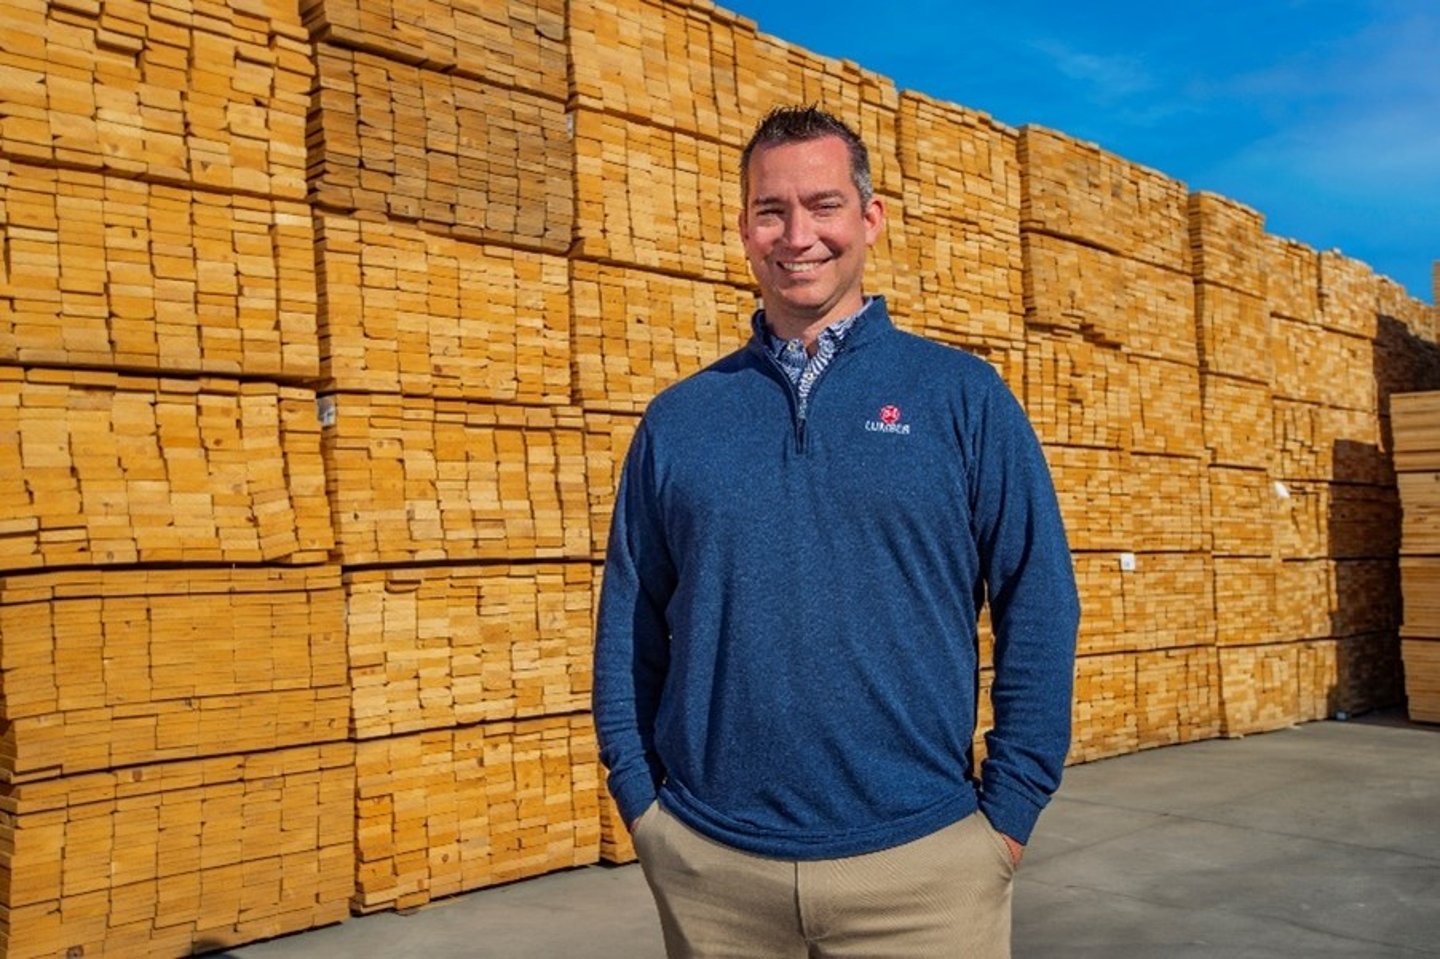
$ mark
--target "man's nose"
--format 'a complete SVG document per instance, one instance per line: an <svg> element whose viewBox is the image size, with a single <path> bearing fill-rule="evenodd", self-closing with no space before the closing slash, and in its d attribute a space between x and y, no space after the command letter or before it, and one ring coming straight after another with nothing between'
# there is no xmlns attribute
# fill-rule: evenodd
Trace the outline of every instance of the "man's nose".
<svg viewBox="0 0 1440 959"><path fill-rule="evenodd" d="M808 211L800 210L791 214L786 220L784 238L786 245L794 249L805 249L812 245L816 237L813 220Z"/></svg>

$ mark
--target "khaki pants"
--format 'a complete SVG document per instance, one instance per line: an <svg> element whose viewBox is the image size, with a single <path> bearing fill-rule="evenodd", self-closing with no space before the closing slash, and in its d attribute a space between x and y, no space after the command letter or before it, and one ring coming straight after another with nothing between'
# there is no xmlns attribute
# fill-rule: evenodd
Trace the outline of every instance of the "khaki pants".
<svg viewBox="0 0 1440 959"><path fill-rule="evenodd" d="M1011 893L1014 870L1006 843L980 812L914 842L873 853L821 861L790 861L757 856L720 844L690 829L656 803L638 819L633 834L635 847L659 910L667 954L672 959L839 959L1007 959L1010 955Z"/></svg>

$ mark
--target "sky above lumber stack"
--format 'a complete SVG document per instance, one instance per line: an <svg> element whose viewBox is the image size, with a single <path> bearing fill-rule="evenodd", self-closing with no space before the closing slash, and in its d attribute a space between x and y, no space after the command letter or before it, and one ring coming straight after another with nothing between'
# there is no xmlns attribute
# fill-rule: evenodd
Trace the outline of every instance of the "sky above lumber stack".
<svg viewBox="0 0 1440 959"><path fill-rule="evenodd" d="M824 56L849 59L905 88L986 112L1007 125L1038 124L1076 136L1184 182L1191 190L1209 190L1235 199L1264 214L1267 231L1324 250L1338 248L1404 285L1414 297L1433 303L1431 268L1440 255L1440 3L1430 0L1217 0L1169 5L1135 2L1077 3L1073 0L1012 0L980 4L953 0L831 0L822 4L778 4L770 0L719 0L719 5L756 21L759 30Z"/></svg>

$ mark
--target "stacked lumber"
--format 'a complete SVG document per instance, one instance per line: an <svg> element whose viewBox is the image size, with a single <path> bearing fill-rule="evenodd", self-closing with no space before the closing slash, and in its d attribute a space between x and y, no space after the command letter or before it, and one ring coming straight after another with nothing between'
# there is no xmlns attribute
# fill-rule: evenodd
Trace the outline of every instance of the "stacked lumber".
<svg viewBox="0 0 1440 959"><path fill-rule="evenodd" d="M511 0L482 7L439 0L397 3L392 0L303 0L300 11L313 39L384 55L405 63L416 63L563 100L566 95L565 68L565 8L563 0Z"/></svg>
<svg viewBox="0 0 1440 959"><path fill-rule="evenodd" d="M670 125L712 140L744 141L755 118L741 115L739 103L740 82L735 57L734 33L737 28L754 33L754 23L709 5L638 0L579 5L569 11L568 42L572 65L571 88L579 105L652 123Z"/></svg>
<svg viewBox="0 0 1440 959"><path fill-rule="evenodd" d="M39 0L4 0L6 41L0 59L6 80L6 121L0 125L0 154L31 163L113 172L150 181L297 200L305 197L305 123L314 72L306 35L294 13L279 5L214 5L201 8L142 0L123 4L49 3Z"/></svg>
<svg viewBox="0 0 1440 959"><path fill-rule="evenodd" d="M517 406L405 397L392 394L341 394L326 398L327 420L323 445L326 479L336 522L337 545L345 565L486 559L546 559L588 556L590 546L581 417L562 408Z"/></svg>
<svg viewBox="0 0 1440 959"><path fill-rule="evenodd" d="M297 201L201 191L186 187L146 183L97 172L53 168L0 160L0 228L6 232L9 264L6 307L0 314L0 363L255 375L276 379L312 378L317 371L313 240L308 209Z"/></svg>
<svg viewBox="0 0 1440 959"><path fill-rule="evenodd" d="M597 559L603 559L609 535L613 510L626 455L640 421L639 416L586 411L585 416L585 440L586 484L590 507L590 520L592 535L592 555Z"/></svg>
<svg viewBox="0 0 1440 959"><path fill-rule="evenodd" d="M1262 645L1224 645L1217 648L1220 684L1221 719L1220 728L1223 735L1236 736L1286 727L1300 721L1300 691L1298 668L1300 643L1279 642Z"/></svg>
<svg viewBox="0 0 1440 959"><path fill-rule="evenodd" d="M219 757L150 764L0 787L0 828L5 836L6 907L0 914L0 950L10 957L183 955L212 950L344 919L353 883L354 746L344 742Z"/></svg>
<svg viewBox="0 0 1440 959"><path fill-rule="evenodd" d="M101 569L0 577L0 686L5 694L0 703L0 779L16 784L130 766L238 752L250 753L345 739L349 705L344 639L343 596L336 567L298 567Z"/></svg>
<svg viewBox="0 0 1440 959"><path fill-rule="evenodd" d="M737 177L740 147L582 107L574 113L576 247L573 252L584 259L612 261L661 272L740 285L750 281L737 225L741 199Z"/></svg>
<svg viewBox="0 0 1440 959"><path fill-rule="evenodd" d="M1079 696L1098 696L1076 712L1077 746L1071 758L1086 759L1211 735L1217 719L1214 698L1182 696L1180 685L1213 672L1215 589L1211 562L1212 516L1218 512L1207 469L1187 192L1183 185L1091 145L1042 128L1025 127L1017 140L1022 188L1020 218L1026 339L1025 404L1048 455L1084 590L1094 591L1103 617L1096 626L1082 625Z"/></svg>
<svg viewBox="0 0 1440 959"><path fill-rule="evenodd" d="M341 211L361 211L433 223L467 239L520 244L561 254L569 247L573 206L571 143L562 101L361 52L323 44L316 51L319 88L309 136L311 196L321 205Z"/></svg>
<svg viewBox="0 0 1440 959"><path fill-rule="evenodd" d="M1076 763L1135 752L1140 746L1137 701L1137 654L1128 651L1106 654L1095 654L1077 657L1074 702L1072 709L1072 740L1067 762Z"/></svg>
<svg viewBox="0 0 1440 959"><path fill-rule="evenodd" d="M1403 595L1403 621L1400 629L1405 691L1409 716L1416 721L1440 722L1440 496L1440 392L1397 393L1390 398L1398 488L1403 516L1401 531L1401 591Z"/></svg>
<svg viewBox="0 0 1440 959"><path fill-rule="evenodd" d="M346 573L346 619L353 697L352 734L359 739L500 720L588 710L591 686L592 566L586 563L391 568Z"/></svg>
<svg viewBox="0 0 1440 959"><path fill-rule="evenodd" d="M564 404L570 397L570 303L568 271L564 258L493 244L474 243L391 220L366 220L321 212L315 217L320 287L320 330L321 372L329 388L344 391L373 391L539 405Z"/></svg>
<svg viewBox="0 0 1440 959"><path fill-rule="evenodd" d="M0 714L0 817L6 837L0 907L0 951L8 955L175 955L291 932L344 917L353 886L353 748L345 741L349 704L340 571L327 563L333 543L314 388L319 369L313 227L306 199L306 120L315 70L297 10L262 4L59 3L4 0L5 121L0 124L0 461Z"/></svg>
<svg viewBox="0 0 1440 959"><path fill-rule="evenodd" d="M559 0L509 0L480 6L436 0L306 0L302 13L315 41L318 85L309 131L309 182L316 223L323 453L344 584L351 695L349 721L359 766L355 910L391 908L597 859L599 826L593 736L588 730L592 593L590 509L582 411L572 406L576 310L568 257L574 232L577 130L568 114L566 9Z"/></svg>
<svg viewBox="0 0 1440 959"><path fill-rule="evenodd" d="M1378 282L1378 314L1374 361L1377 394L1380 398L1383 416L1388 408L1388 398L1395 393L1429 391L1440 388L1440 348L1436 345L1437 325L1440 321L1440 307L1426 304L1410 296L1404 287L1387 277L1379 277Z"/></svg>
<svg viewBox="0 0 1440 959"><path fill-rule="evenodd" d="M360 742L356 746L356 850L359 863L353 907L360 912L417 906L441 896L596 861L599 853L599 766L593 728L588 716L576 715L469 725Z"/></svg>
<svg viewBox="0 0 1440 959"><path fill-rule="evenodd" d="M1276 642L1276 608L1288 598L1277 587L1280 571L1275 539L1280 487L1274 484L1274 371L1272 322L1265 300L1270 278L1265 267L1263 217L1254 210L1220 196L1201 192L1190 194L1188 206L1189 240L1193 263L1195 326L1198 351L1203 442L1206 454L1213 555L1215 639L1220 647L1260 647ZM1236 659L1217 659L1217 686L1232 693L1217 704L1225 730L1235 725L1238 703L1255 701L1253 690L1240 689L1253 681L1235 668Z"/></svg>
<svg viewBox="0 0 1440 959"><path fill-rule="evenodd" d="M306 563L324 560L333 541L325 493L314 394L301 388L214 378L172 379L64 369L0 367L0 434L13 438L0 449L0 498L8 514L0 529L0 570L75 565L110 565L140 562Z"/></svg>
<svg viewBox="0 0 1440 959"><path fill-rule="evenodd" d="M912 252L902 269L893 270L885 290L893 310L908 319L907 327L920 334L959 346L1024 344L1023 259L1020 244L1020 173L1017 132L984 115L907 91L900 96L897 133L902 186L901 204L887 210L887 235L903 231ZM903 205L903 222L895 215Z"/></svg>
<svg viewBox="0 0 1440 959"><path fill-rule="evenodd" d="M1272 329L1265 296L1272 280L1264 257L1263 216L1247 207L1214 194L1199 192L1190 195L1188 209L1190 246L1193 258L1196 329L1201 370L1205 376L1219 378L1221 390L1235 379L1268 387L1272 382Z"/></svg>
<svg viewBox="0 0 1440 959"><path fill-rule="evenodd" d="M741 347L751 334L750 318L757 304L752 292L726 284L682 278L630 268L578 260L571 261L571 296L573 308L574 396L588 410L637 413L662 389Z"/></svg>
<svg viewBox="0 0 1440 959"><path fill-rule="evenodd" d="M1213 738L1219 734L1219 699L1217 685L1217 655L1212 645L1142 651L1136 655L1136 681L1137 745L1140 749Z"/></svg>

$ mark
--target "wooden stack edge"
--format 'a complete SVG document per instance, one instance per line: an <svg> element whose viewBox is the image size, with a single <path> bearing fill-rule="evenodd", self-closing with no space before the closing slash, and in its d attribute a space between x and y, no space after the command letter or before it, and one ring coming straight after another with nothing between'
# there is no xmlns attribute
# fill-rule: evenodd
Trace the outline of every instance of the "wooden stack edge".
<svg viewBox="0 0 1440 959"><path fill-rule="evenodd" d="M318 267L321 287L319 333L321 374L327 390L392 393L532 405L563 405L571 400L571 293L566 259L556 255L467 240L399 221L361 217L316 211L317 258L312 252L311 269Z"/></svg>
<svg viewBox="0 0 1440 959"><path fill-rule="evenodd" d="M17 438L0 450L0 499L9 517L0 521L0 570L174 562L309 563L325 561L334 542L324 484L314 392L295 387L207 378L187 380L56 369L0 367L0 433Z"/></svg>
<svg viewBox="0 0 1440 959"><path fill-rule="evenodd" d="M1404 638L1401 643L1404 666L1408 716L1415 721L1429 723L1440 723L1440 638Z"/></svg>
<svg viewBox="0 0 1440 959"><path fill-rule="evenodd" d="M1123 348L1138 354L1198 367L1199 355L1195 333L1195 296L1192 276L1172 266L1161 266L1112 249L1090 245L1082 238L1054 234L1037 227L1022 231L1026 323L1047 330L1071 330L1099 343ZM1151 224L1141 223L1131 225L1139 233Z"/></svg>
<svg viewBox="0 0 1440 959"><path fill-rule="evenodd" d="M6 908L0 912L0 944L10 956L99 955L177 955L223 947L344 920L354 885L354 747L347 742L242 755L148 765L0 788L0 856L7 878Z"/></svg>
<svg viewBox="0 0 1440 959"><path fill-rule="evenodd" d="M758 303L750 288L723 282L686 278L635 268L572 258L570 272L573 396L586 410L640 413L652 397L664 388L741 347L751 335L750 318Z"/></svg>
<svg viewBox="0 0 1440 959"><path fill-rule="evenodd" d="M1022 171L1022 228L1105 250L1128 261L1159 267L1187 280L1192 273L1189 235L1188 192L1182 183L1065 134L1029 124L1020 130L1018 153Z"/></svg>
<svg viewBox="0 0 1440 959"><path fill-rule="evenodd" d="M564 254L569 248L574 217L573 148L563 103L546 97L363 52L323 44L315 49L319 88L308 123L310 199L330 209L430 223L464 237Z"/></svg>
<svg viewBox="0 0 1440 959"><path fill-rule="evenodd" d="M359 740L500 720L572 713L590 708L593 599L591 562L395 568L347 572L345 576L346 618L352 697L351 734Z"/></svg>
<svg viewBox="0 0 1440 959"><path fill-rule="evenodd" d="M644 269L742 286L751 281L739 232L740 190L735 174L739 163L740 147L582 107L573 112L576 221L572 254L584 259L617 262Z"/></svg>
<svg viewBox="0 0 1440 959"><path fill-rule="evenodd" d="M1220 735L1234 737L1288 727L1302 722L1364 712L1395 702L1399 694L1398 644L1392 631L1300 641L1219 648Z"/></svg>
<svg viewBox="0 0 1440 959"><path fill-rule="evenodd" d="M38 366L101 367L156 373L200 373L311 381L319 369L315 322L314 240L308 207L301 202L156 185L96 172L50 168L0 160L0 227L5 228L9 265L3 276L7 308L0 312L0 362Z"/></svg>
<svg viewBox="0 0 1440 959"><path fill-rule="evenodd" d="M1077 660L1076 689L1072 720L1074 732L1068 763L1087 762L1164 745L1214 738L1219 727L1215 648L1211 645L1079 656Z"/></svg>
<svg viewBox="0 0 1440 959"><path fill-rule="evenodd" d="M600 848L599 769L593 726L588 714L480 724L365 741L356 745L356 853L358 858L354 910L361 912L418 906L438 897L598 861Z"/></svg>
<svg viewBox="0 0 1440 959"><path fill-rule="evenodd" d="M0 748L0 781L18 783L158 762L316 744L345 739L350 697L346 666L342 594L338 567L70 571L0 577L0 634L4 635Z"/></svg>
<svg viewBox="0 0 1440 959"><path fill-rule="evenodd" d="M396 60L530 91L561 101L567 96L566 65L566 12L563 0L505 0L481 12L446 0L425 0L419 3L397 3L392 0L303 0L300 7L304 23L315 39L382 55Z"/></svg>
<svg viewBox="0 0 1440 959"><path fill-rule="evenodd" d="M1403 621L1400 632L1407 709L1411 720L1440 724L1440 532L1440 424L1440 391L1421 391L1391 396L1391 424L1394 440L1394 456L1402 513L1400 562Z"/></svg>
<svg viewBox="0 0 1440 959"><path fill-rule="evenodd" d="M305 117L314 69L297 9L278 6L212 6L199 13L186 6L143 1L124 5L11 3L6 6L6 42L0 65L6 72L7 120L0 132L0 153L32 162L111 171L155 181L292 199L304 198Z"/></svg>
<svg viewBox="0 0 1440 959"><path fill-rule="evenodd" d="M589 558L591 547L582 415L578 410L561 407L527 407L397 395L344 393L322 398L326 483L336 522L337 546L343 565L502 560Z"/></svg>

